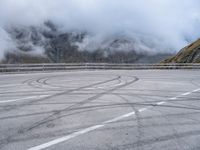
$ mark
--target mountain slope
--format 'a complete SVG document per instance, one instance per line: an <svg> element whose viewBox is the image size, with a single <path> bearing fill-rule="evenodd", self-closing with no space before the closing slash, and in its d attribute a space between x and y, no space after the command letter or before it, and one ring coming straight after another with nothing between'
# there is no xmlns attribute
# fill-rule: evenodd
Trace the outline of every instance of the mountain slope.
<svg viewBox="0 0 200 150"><path fill-rule="evenodd" d="M177 55L167 59L162 62L167 63L200 63L200 39L198 39L198 40L187 46L180 50L180 51Z"/></svg>
<svg viewBox="0 0 200 150"><path fill-rule="evenodd" d="M5 54L4 60L0 62L1 63L65 63L72 63L87 62L94 63L92 62L123 63L154 63L159 62L164 59L172 55L165 53L154 53L148 52L138 46L138 44L135 39L127 36L123 36L115 35L103 40L101 38L93 39L93 36L90 35L90 33L77 31L59 31L57 27L51 22L47 22L41 27L33 27L35 26L27 27L15 27L11 28L7 31L8 33L15 43L16 49L12 50Z"/></svg>

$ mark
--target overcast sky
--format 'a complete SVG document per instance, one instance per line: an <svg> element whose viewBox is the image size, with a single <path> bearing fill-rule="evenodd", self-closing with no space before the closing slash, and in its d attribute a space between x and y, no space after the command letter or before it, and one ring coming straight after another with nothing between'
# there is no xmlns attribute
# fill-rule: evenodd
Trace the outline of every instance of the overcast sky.
<svg viewBox="0 0 200 150"><path fill-rule="evenodd" d="M107 36L122 33L139 39L143 38L151 40L161 46L159 49L177 51L188 43L188 40L194 40L200 37L200 0L0 0L0 48L2 52L8 47L10 48L12 41L6 31L4 30L10 26L21 26L40 25L47 20L51 20L57 24L64 31L78 30L91 32L94 36L102 35Z"/></svg>

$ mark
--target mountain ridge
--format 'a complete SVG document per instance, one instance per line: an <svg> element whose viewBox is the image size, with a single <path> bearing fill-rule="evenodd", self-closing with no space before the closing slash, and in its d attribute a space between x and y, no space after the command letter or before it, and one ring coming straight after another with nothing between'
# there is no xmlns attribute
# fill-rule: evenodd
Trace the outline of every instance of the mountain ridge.
<svg viewBox="0 0 200 150"><path fill-rule="evenodd" d="M94 42L89 33L77 31L78 32L60 32L57 28L52 22L48 21L49 22L45 22L43 27L33 27L35 26L28 27L15 27L11 28L7 31L15 43L16 49L12 51L7 52L4 59L1 63L67 63L88 62L92 63L92 62L123 63L153 63L158 62L172 55L165 53L159 53L153 54L149 52L143 51L138 51L136 41L135 41L127 36L115 36L103 41L99 40L99 44ZM91 39L90 43L87 42Z"/></svg>
<svg viewBox="0 0 200 150"><path fill-rule="evenodd" d="M177 55L174 56L167 59L162 62L167 63L200 63L200 39L199 39L194 42L185 47L178 52Z"/></svg>

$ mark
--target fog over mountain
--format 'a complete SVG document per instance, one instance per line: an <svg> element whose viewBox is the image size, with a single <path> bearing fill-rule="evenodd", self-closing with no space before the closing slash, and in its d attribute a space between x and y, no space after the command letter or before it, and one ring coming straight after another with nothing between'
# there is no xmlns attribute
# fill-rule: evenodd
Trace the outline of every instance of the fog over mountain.
<svg viewBox="0 0 200 150"><path fill-rule="evenodd" d="M200 37L199 27L200 23L200 4L199 0L0 0L0 59L4 59L5 53L17 51L25 49L27 51L32 55L46 55L44 54L48 47L47 42L56 36L68 33L76 35L76 40L73 40L73 36L71 36L72 43L73 46L77 46L79 51L93 51L99 49L109 49L111 51L129 51L133 50L139 53L172 53L176 52L181 48L190 42Z"/></svg>

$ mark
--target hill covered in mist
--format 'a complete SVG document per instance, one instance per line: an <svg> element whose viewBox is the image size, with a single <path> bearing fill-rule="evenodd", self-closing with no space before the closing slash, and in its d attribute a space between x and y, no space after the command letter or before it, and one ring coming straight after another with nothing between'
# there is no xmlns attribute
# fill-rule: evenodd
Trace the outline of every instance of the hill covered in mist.
<svg viewBox="0 0 200 150"><path fill-rule="evenodd" d="M0 62L9 63L47 62L132 62L158 62L166 57L166 55L177 53L178 50L199 37L200 37L199 27L200 23L200 2L196 0L135 0L58 0L17 0L17 2L12 0L0 0Z"/></svg>
<svg viewBox="0 0 200 150"><path fill-rule="evenodd" d="M89 62L98 62L121 63L153 63L158 62L171 55L168 53L154 53L146 51L145 42L140 44L141 46L138 45L138 41L135 39L126 35L114 35L107 38L95 37L90 34L92 33L76 31L70 32L65 32L58 30L58 27L51 22L47 20L42 26L16 27L7 28L7 32L12 39L15 46L12 50L12 46L6 53L2 63L66 63Z"/></svg>

